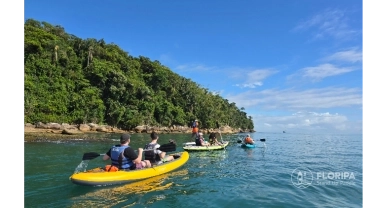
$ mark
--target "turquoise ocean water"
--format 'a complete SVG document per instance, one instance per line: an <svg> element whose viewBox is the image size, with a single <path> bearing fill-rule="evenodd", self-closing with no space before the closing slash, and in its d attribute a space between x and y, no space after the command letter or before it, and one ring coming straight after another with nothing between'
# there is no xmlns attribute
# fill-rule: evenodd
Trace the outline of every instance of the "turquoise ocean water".
<svg viewBox="0 0 370 208"><path fill-rule="evenodd" d="M256 140L257 147L252 149L241 148L237 140L242 138L247 134L222 135L222 140L231 142L225 150L197 152L190 152L189 161L182 167L172 172L131 184L100 187L94 187L82 186L71 183L69 177L81 162L83 153L88 152L105 153L112 145L118 143L119 134L99 134L95 136L108 137L112 141L104 142L88 142L79 140L65 142L61 141L53 142L24 142L24 207L167 207L362 207L363 195L363 176L362 135L273 133L256 132L250 135ZM161 134L159 140L161 144L167 143L169 139L174 139L177 143L177 152L183 151L182 143L190 141L190 135L184 134ZM130 145L136 149L143 146L150 140L148 134L134 134ZM100 157L89 161L87 169L105 165L107 162ZM264 138L266 142L260 142Z"/></svg>

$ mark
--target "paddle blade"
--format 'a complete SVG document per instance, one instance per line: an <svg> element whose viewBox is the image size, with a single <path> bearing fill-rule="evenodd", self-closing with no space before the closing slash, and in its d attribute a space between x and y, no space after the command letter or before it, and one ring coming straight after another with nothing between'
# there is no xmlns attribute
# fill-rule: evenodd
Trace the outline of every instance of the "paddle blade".
<svg viewBox="0 0 370 208"><path fill-rule="evenodd" d="M259 140L262 142L265 142L265 139L264 138Z"/></svg>
<svg viewBox="0 0 370 208"><path fill-rule="evenodd" d="M82 160L90 160L100 156L100 154L95 152L87 152L89 153L84 153L84 154L82 158Z"/></svg>
<svg viewBox="0 0 370 208"><path fill-rule="evenodd" d="M176 151L176 144L171 142L171 143L161 145L158 149L165 152L169 152Z"/></svg>
<svg viewBox="0 0 370 208"><path fill-rule="evenodd" d="M240 140L237 140L237 143L242 143L242 140L238 139Z"/></svg>

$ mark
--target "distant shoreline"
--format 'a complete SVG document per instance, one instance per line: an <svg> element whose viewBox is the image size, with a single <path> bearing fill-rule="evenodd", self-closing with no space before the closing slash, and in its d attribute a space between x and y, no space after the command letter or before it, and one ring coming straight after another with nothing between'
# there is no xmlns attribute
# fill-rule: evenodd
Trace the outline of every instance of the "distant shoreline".
<svg viewBox="0 0 370 208"><path fill-rule="evenodd" d="M62 134L62 130L56 130L37 128L29 127L25 127L24 130L24 141L27 142L33 142L54 141L65 140L76 141L76 139L78 139L84 141L110 141L108 140L110 139L99 136L100 137L95 137L92 135L97 134L101 135L108 134L122 134L122 132L99 132L95 131L83 132L76 134L71 135L67 134ZM184 134L181 132L171 132L169 133L165 133L168 134ZM132 134L141 134L132 131L131 132L127 132L127 133Z"/></svg>
<svg viewBox="0 0 370 208"><path fill-rule="evenodd" d="M61 128L58 126L53 128L53 125L47 125L40 128L30 124L26 124L24 127L24 141L27 142L53 141L64 140L70 140L76 141L76 139L84 141L100 141L109 140L106 138L102 138L101 135L108 134L120 134L124 133L135 134L144 134L148 132L142 131L136 131L137 129L131 131L127 131L114 128L103 128L99 130L94 129L94 130L89 129L81 131L80 129L75 127L74 126L72 130L68 130L68 128ZM184 130L157 130L161 134L191 134L191 128ZM225 134L240 133L234 129L229 128L225 131L220 131L224 136ZM199 129L203 132L208 132L208 129ZM216 129L212 129L211 131L215 131L216 133L220 130ZM99 137L95 137L94 133L95 134L99 134ZM252 130L251 133L256 131Z"/></svg>

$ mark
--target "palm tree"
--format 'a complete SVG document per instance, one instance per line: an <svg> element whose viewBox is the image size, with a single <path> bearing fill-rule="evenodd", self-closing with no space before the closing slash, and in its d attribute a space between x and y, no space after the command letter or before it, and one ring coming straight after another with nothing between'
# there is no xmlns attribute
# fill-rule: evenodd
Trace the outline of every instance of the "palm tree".
<svg viewBox="0 0 370 208"><path fill-rule="evenodd" d="M55 61L55 65L57 65L58 57L58 52L59 46L57 45L55 45L54 50L54 54L55 58L54 56L55 60L53 61Z"/></svg>
<svg viewBox="0 0 370 208"><path fill-rule="evenodd" d="M93 56L93 46L90 46L88 52L88 59L87 62L88 60L87 65L88 67L91 60L92 62Z"/></svg>

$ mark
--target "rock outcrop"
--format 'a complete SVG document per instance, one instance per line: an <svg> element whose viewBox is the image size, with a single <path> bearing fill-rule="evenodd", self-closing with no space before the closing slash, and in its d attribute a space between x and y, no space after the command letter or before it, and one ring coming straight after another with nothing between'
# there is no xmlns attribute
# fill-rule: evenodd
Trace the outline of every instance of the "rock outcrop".
<svg viewBox="0 0 370 208"><path fill-rule="evenodd" d="M59 134L76 135L83 133L92 133L96 132L111 133L122 133L126 132L133 133L149 133L155 131L161 133L192 133L191 127L183 126L175 126L168 127L152 126L144 125L138 126L130 130L124 130L109 126L110 125L101 125L92 123L75 125L63 123L62 124L56 123L46 123L38 122L34 125L27 122L24 126L24 133L43 132ZM230 134L248 132L256 132L253 130L249 130L235 129L226 125L221 127L218 129L201 129L199 130L208 134L211 132L219 132L223 134Z"/></svg>

